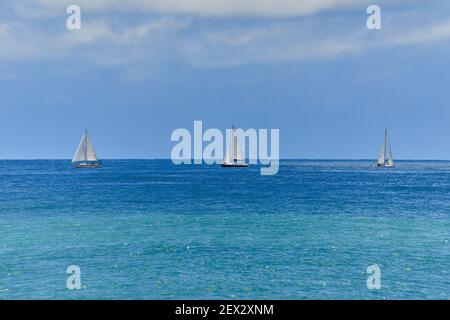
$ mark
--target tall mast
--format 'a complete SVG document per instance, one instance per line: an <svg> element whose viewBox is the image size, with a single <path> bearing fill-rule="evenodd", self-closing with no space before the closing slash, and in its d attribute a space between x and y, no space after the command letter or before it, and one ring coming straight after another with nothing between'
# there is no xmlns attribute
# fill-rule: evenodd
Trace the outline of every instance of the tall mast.
<svg viewBox="0 0 450 320"><path fill-rule="evenodd" d="M88 148L87 144L88 140L87 139L88 134L87 129L85 129L84 140L84 151L85 161L87 161L88 160L87 155L87 146Z"/></svg>

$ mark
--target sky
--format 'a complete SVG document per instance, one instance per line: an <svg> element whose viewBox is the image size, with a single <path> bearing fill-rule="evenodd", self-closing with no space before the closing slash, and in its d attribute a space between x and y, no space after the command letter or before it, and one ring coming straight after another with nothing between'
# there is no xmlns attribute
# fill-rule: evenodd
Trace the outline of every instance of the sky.
<svg viewBox="0 0 450 320"><path fill-rule="evenodd" d="M388 131L395 159L450 159L450 2L446 0L425 1L413 0L176 0L21 0L2 0L0 6L0 159L67 159L72 158L85 127L91 134L99 158L169 158L174 143L170 141L172 131L178 128L193 130L193 120L202 120L204 128L218 128L224 130L232 125L242 128L280 129L280 158L341 159L376 159L383 140L384 128ZM81 7L81 30L66 29L66 7L75 3ZM366 25L367 8L371 3L380 6L382 30L369 30Z"/></svg>

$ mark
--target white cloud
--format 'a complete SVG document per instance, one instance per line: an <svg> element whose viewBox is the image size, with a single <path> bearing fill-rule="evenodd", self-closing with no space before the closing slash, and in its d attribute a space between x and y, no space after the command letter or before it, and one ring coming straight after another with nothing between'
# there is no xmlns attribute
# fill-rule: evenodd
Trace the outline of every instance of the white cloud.
<svg viewBox="0 0 450 320"><path fill-rule="evenodd" d="M26 26L19 24L10 25L4 24L0 24L0 60L21 60L33 58L41 56L43 49L40 44L42 37L41 35L35 33L32 29L28 29Z"/></svg>
<svg viewBox="0 0 450 320"><path fill-rule="evenodd" d="M190 19L180 18L176 19L168 18L157 18L133 25L115 19L109 20L100 18L92 21L84 21L81 30L69 31L63 28L56 28L48 32L48 28L44 29L33 27L33 24L21 23L0 24L0 61L22 61L44 59L58 59L62 61L66 59L77 60L82 63L104 66L131 65L148 61L159 53L169 50L170 43L169 39L178 32L188 27L190 23Z"/></svg>
<svg viewBox="0 0 450 320"><path fill-rule="evenodd" d="M85 9L90 10L102 11L107 10L142 10L159 13L165 13L220 16L241 15L272 16L297 16L310 15L318 12L324 10L349 7L362 4L368 2L367 0L126 0L77 0L76 3ZM74 1L60 0L35 0L41 7L52 9L62 9Z"/></svg>
<svg viewBox="0 0 450 320"><path fill-rule="evenodd" d="M394 33L388 37L384 43L386 45L405 45L424 44L444 40L450 38L450 19L444 21L430 25L425 25L421 27L418 27L412 30L404 30L401 32Z"/></svg>
<svg viewBox="0 0 450 320"><path fill-rule="evenodd" d="M248 29L242 28L236 28L232 30L225 30L206 31L202 34L181 41L181 50L186 59L191 63L198 66L216 67L226 65L238 65L252 63L262 63L282 61L298 61L310 58L325 57L332 57L349 52L354 52L363 49L362 35L359 31L348 34L323 35L316 37L310 35L311 28L302 23L282 23L278 22L261 27Z"/></svg>
<svg viewBox="0 0 450 320"><path fill-rule="evenodd" d="M310 24L306 22L282 22L270 23L254 28L243 28L208 30L187 39L183 39L181 48L184 54L191 63L198 66L213 67L254 63L264 63L282 61L300 61L313 58L328 58L341 56L347 54L358 54L374 49L388 49L393 47L411 45L426 45L434 43L438 43L450 38L450 20L444 20L436 23L420 25L408 25L406 29L403 24L396 25L392 24L379 31L370 31L364 27L356 28L343 28L338 31L329 29L325 30L317 24ZM338 25L343 21L336 20L327 22L329 26Z"/></svg>
<svg viewBox="0 0 450 320"><path fill-rule="evenodd" d="M34 16L22 6L17 19L9 17L9 23L0 23L0 61L6 61L46 58L67 59L76 59L87 65L115 66L121 65L133 70L138 70L148 63L156 63L160 60L170 60L203 67L211 67L284 61L300 61L313 58L326 58L358 53L375 48L386 48L397 46L429 44L450 38L450 20L446 19L436 22L417 22L418 16L408 16L409 25L387 14L382 30L370 31L365 27L365 10L361 10L361 16L350 16L330 15L296 18L265 17L256 19L187 17L183 15L147 14L133 21L133 12L121 15L114 10L131 10L135 8L142 10L157 10L161 12L188 12L202 14L263 14L269 12L280 14L308 14L320 10L353 3L355 1L292 1L288 0L276 1L265 0L255 1L233 0L183 1L167 0L119 1L113 0L75 1L98 12L94 14L83 13L82 30L69 31L64 28L66 10L58 10L73 1L53 0L34 0L34 5L40 8L39 14ZM53 16L44 14L45 10L61 12L56 26ZM111 15L98 13L107 8L112 5ZM25 12L29 12L29 18L24 18Z"/></svg>

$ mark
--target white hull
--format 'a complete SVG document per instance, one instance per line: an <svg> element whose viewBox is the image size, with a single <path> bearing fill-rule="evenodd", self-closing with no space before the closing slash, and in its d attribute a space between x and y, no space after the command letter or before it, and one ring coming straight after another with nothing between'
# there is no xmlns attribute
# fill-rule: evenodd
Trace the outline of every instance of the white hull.
<svg viewBox="0 0 450 320"><path fill-rule="evenodd" d="M78 163L73 165L74 168L102 168L103 166L102 162L96 162L94 163Z"/></svg>

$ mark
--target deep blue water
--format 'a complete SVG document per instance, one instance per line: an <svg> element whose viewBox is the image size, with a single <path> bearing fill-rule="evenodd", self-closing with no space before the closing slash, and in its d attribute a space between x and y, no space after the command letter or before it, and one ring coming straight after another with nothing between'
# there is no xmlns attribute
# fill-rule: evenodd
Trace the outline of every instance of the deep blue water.
<svg viewBox="0 0 450 320"><path fill-rule="evenodd" d="M257 166L246 169L223 169L219 166L175 166L168 160L106 160L104 168L95 170L72 169L68 161L0 161L0 299L60 298L65 299L214 299L218 298L253 299L450 299L450 162L398 162L395 169L369 169L370 161L310 161L282 160L278 176L261 176ZM67 290L66 285L66 267L77 264L81 269L82 290ZM369 290L366 285L366 267L377 263L381 269L381 290Z"/></svg>

